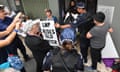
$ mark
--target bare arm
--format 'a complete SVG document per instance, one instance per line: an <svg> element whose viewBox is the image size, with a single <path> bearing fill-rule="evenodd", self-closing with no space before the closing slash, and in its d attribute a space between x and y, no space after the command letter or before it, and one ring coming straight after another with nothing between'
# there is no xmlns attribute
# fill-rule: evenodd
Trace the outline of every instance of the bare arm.
<svg viewBox="0 0 120 72"><path fill-rule="evenodd" d="M71 25L69 24L61 25L57 23L55 25L56 28L61 28L62 29L71 27Z"/></svg>
<svg viewBox="0 0 120 72"><path fill-rule="evenodd" d="M16 35L16 32L12 32L5 40L0 40L0 47L6 46L6 45L10 44Z"/></svg>
<svg viewBox="0 0 120 72"><path fill-rule="evenodd" d="M8 45L12 42L16 35L16 31L12 31L14 32L11 32L7 38L3 40L0 40L0 47L2 47ZM21 22L18 22L16 25L15 30L18 30Z"/></svg>
<svg viewBox="0 0 120 72"><path fill-rule="evenodd" d="M69 24L65 24L67 25L60 25L61 30L62 29L66 28L70 28L72 26Z"/></svg>
<svg viewBox="0 0 120 72"><path fill-rule="evenodd" d="M5 36L9 34L11 32L12 32L15 27L17 21L19 21L19 17L20 17L22 13L18 13L11 24L9 25L5 31L0 32L0 38Z"/></svg>
<svg viewBox="0 0 120 72"><path fill-rule="evenodd" d="M88 39L92 38L92 35L89 31L86 36Z"/></svg>
<svg viewBox="0 0 120 72"><path fill-rule="evenodd" d="M13 24L10 24L6 30L1 32L0 33L0 38L5 36L9 34L11 32L12 32L15 26L15 23L11 23Z"/></svg>

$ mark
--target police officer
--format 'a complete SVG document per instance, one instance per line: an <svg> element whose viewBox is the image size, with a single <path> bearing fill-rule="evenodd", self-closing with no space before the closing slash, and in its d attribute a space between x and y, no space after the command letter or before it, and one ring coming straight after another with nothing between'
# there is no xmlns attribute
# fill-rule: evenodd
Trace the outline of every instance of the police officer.
<svg viewBox="0 0 120 72"><path fill-rule="evenodd" d="M19 48L23 54L24 56L24 58L28 59L29 58L27 54L26 53L25 47L24 46L22 42L16 34L16 37L15 38L12 42L12 43L6 46L1 48L0 51L3 51L1 50L5 48L6 50L7 48L10 54L18 55L17 50L17 48ZM6 13L4 9L4 5L0 5L0 31L5 31L10 24L12 23L13 19L12 19L8 17L6 17ZM0 58L0 61L1 63L5 61L3 61L4 59L7 60L5 58L8 56L4 56L5 54L6 53L2 54L4 53L1 54L0 52L1 57L3 55L4 58ZM22 72L26 72L24 68L20 71ZM0 40L2 40L6 38L7 37L2 37L4 38L0 38Z"/></svg>

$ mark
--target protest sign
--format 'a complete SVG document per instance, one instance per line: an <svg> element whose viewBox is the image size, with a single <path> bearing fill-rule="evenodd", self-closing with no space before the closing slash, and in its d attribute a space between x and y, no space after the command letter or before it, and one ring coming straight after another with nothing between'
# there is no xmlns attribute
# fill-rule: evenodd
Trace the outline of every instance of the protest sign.
<svg viewBox="0 0 120 72"><path fill-rule="evenodd" d="M59 43L57 37L56 30L54 25L54 21L50 20L51 21L44 20L46 21L40 21L40 26L42 34L44 39L49 41L49 44L52 46L59 46Z"/></svg>

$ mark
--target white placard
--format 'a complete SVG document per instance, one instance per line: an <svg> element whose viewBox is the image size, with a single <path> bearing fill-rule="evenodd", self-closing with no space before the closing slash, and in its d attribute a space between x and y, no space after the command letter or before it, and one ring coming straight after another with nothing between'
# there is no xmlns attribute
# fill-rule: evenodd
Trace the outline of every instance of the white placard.
<svg viewBox="0 0 120 72"><path fill-rule="evenodd" d="M40 21L40 26L42 34L44 39L49 41L49 44L52 46L59 46L59 43L57 37L56 30L54 25L54 21L50 20L52 21L49 21L45 20L47 21Z"/></svg>
<svg viewBox="0 0 120 72"><path fill-rule="evenodd" d="M98 10L96 11L100 11L105 13L106 18L105 19L105 23L112 24L112 22L114 11L115 7L111 6L98 5Z"/></svg>
<svg viewBox="0 0 120 72"><path fill-rule="evenodd" d="M118 54L113 41L111 37L110 33L107 33L106 41L106 45L102 52L102 58L119 58ZM112 24L113 15L114 13L114 8L116 7L110 6L98 5L98 10L96 11L100 11L105 13L106 18L105 23L110 24Z"/></svg>

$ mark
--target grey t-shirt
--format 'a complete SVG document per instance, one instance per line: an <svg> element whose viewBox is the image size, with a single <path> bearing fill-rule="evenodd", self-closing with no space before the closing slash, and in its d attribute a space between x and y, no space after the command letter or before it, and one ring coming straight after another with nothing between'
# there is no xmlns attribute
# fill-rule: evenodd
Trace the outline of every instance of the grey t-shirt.
<svg viewBox="0 0 120 72"><path fill-rule="evenodd" d="M106 35L108 31L109 27L110 29L110 24L105 24L102 26L95 26L89 31L92 35L92 39L91 37L90 42L92 48L103 48L105 45L106 39Z"/></svg>

